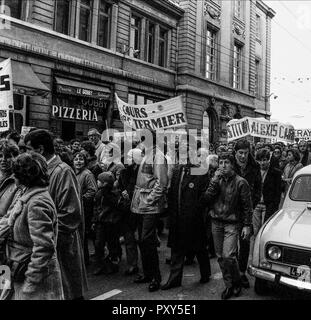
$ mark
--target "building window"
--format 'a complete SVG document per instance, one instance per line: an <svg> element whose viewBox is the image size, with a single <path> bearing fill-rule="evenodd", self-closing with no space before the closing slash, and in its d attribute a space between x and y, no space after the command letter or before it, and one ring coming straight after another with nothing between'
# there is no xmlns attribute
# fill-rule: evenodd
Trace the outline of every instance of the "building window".
<svg viewBox="0 0 311 320"><path fill-rule="evenodd" d="M93 1L91 0L81 0L80 7L79 31L79 39L90 42L91 38L92 24L92 9Z"/></svg>
<svg viewBox="0 0 311 320"><path fill-rule="evenodd" d="M135 105L140 105L156 103L157 102L161 100L154 99L154 98L139 94L133 93L129 93L128 96L128 104Z"/></svg>
<svg viewBox="0 0 311 320"><path fill-rule="evenodd" d="M69 24L70 18L70 13L71 1L69 0L65 0L61 1L55 1L55 12L54 29L55 31L68 35L69 33L69 28L70 22Z"/></svg>
<svg viewBox="0 0 311 320"><path fill-rule="evenodd" d="M261 19L260 15L257 15L256 13L256 35L257 39L261 39Z"/></svg>
<svg viewBox="0 0 311 320"><path fill-rule="evenodd" d="M242 85L242 46L241 46L238 44L234 44L233 61L233 88L237 89L241 89Z"/></svg>
<svg viewBox="0 0 311 320"><path fill-rule="evenodd" d="M103 0L100 0L99 9L98 30L98 45L107 48L109 47L109 40L111 21L111 4L110 4Z"/></svg>
<svg viewBox="0 0 311 320"><path fill-rule="evenodd" d="M132 14L131 21L131 27L130 42L130 46L129 55L138 58L140 57L140 53L141 47L140 48L141 32L141 27L142 21L140 17L133 15Z"/></svg>
<svg viewBox="0 0 311 320"><path fill-rule="evenodd" d="M24 19L27 2L28 1L20 0L0 0L0 3L2 7L1 10L3 13L17 19ZM5 12L5 6L9 8L10 12Z"/></svg>
<svg viewBox="0 0 311 320"><path fill-rule="evenodd" d="M167 63L167 52L168 44L167 46L168 38L168 34L167 30L160 27L159 40L159 66L166 67Z"/></svg>
<svg viewBox="0 0 311 320"><path fill-rule="evenodd" d="M150 22L149 21L148 25L147 44L146 42L147 50L146 48L147 56L147 61L151 63L154 63L155 42L155 24L154 24Z"/></svg>
<svg viewBox="0 0 311 320"><path fill-rule="evenodd" d="M255 87L254 89L256 97L259 98L260 96L260 80L259 82L260 78L260 62L261 61L257 60L255 62Z"/></svg>
<svg viewBox="0 0 311 320"><path fill-rule="evenodd" d="M236 17L242 20L243 18L244 11L243 13L244 7L244 1L242 0L235 0L234 3L234 11L235 17Z"/></svg>
<svg viewBox="0 0 311 320"><path fill-rule="evenodd" d="M212 80L216 80L217 74L217 45L216 40L217 34L214 30L207 29L206 44L206 78Z"/></svg>

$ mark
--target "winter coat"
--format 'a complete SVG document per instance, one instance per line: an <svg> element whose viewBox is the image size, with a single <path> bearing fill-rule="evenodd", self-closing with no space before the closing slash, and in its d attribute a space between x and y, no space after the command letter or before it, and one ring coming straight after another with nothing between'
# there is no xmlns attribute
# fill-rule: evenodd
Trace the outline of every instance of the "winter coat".
<svg viewBox="0 0 311 320"><path fill-rule="evenodd" d="M304 167L310 165L311 163L311 154L307 149L306 152L305 151L302 155L300 152L301 158L300 163L301 161L301 163Z"/></svg>
<svg viewBox="0 0 311 320"><path fill-rule="evenodd" d="M95 199L94 216L93 223L98 224L98 223L102 224L106 223L117 224L121 221L122 217L122 212L117 208L120 197L120 193L116 189L111 186L103 187L98 189Z"/></svg>
<svg viewBox="0 0 311 320"><path fill-rule="evenodd" d="M0 218L4 216L7 212L7 211L11 204L17 190L17 189L13 175L10 175L10 176L0 181Z"/></svg>
<svg viewBox="0 0 311 320"><path fill-rule="evenodd" d="M155 147L155 148L147 150L145 155L140 165L139 169L134 193L131 205L131 211L140 214L156 214L163 213L167 208L167 196L168 176L168 168L166 158L159 148Z"/></svg>
<svg viewBox="0 0 311 320"><path fill-rule="evenodd" d="M241 168L237 163L235 166L235 171L239 176L244 178L248 183L250 187L251 191L251 197L253 205L253 209L256 207L259 202L261 197L262 183L260 168L259 164L257 163L251 155L249 155L248 160L245 171L243 173L241 169Z"/></svg>
<svg viewBox="0 0 311 320"><path fill-rule="evenodd" d="M6 216L3 217L0 222L0 228L8 224L10 219L14 216L17 216L13 226L13 232L7 243L7 257L12 271L17 264L30 257L30 261L25 272L25 280L21 283L14 283L15 294L13 299L34 300L63 300L63 291L60 268L57 258L56 248L57 238L57 220L56 209L47 188L40 188L36 187L27 190L10 208Z"/></svg>
<svg viewBox="0 0 311 320"><path fill-rule="evenodd" d="M209 213L212 219L230 223L238 223L246 226L250 226L252 222L252 213L253 213L250 187L246 180L235 173L231 176L227 178L223 177L214 177L211 181L209 186L203 196L202 201L210 207Z"/></svg>
<svg viewBox="0 0 311 320"><path fill-rule="evenodd" d="M207 175L191 175L190 171L190 167L182 166L176 166L172 173L171 187L168 193L168 203L169 229L168 246L176 250L193 251L199 251L207 246L207 235L204 216L204 208L200 205L199 200L206 189L209 181Z"/></svg>
<svg viewBox="0 0 311 320"><path fill-rule="evenodd" d="M76 177L72 169L66 164L61 161L58 156L48 164L48 171L50 179L49 191L57 209L58 225L58 231L57 252L61 270L65 299L69 300L83 296L84 292L87 288L87 284L86 271L84 262L83 249L79 229L83 220L83 212L81 207L80 188Z"/></svg>
<svg viewBox="0 0 311 320"><path fill-rule="evenodd" d="M97 190L97 184L95 180L94 176L88 169L84 169L84 170L78 173L77 176L81 191L82 202L83 206L85 221L87 225L85 229L89 231L90 227L91 227L90 222L92 218L93 214L94 206L94 200Z"/></svg>
<svg viewBox="0 0 311 320"><path fill-rule="evenodd" d="M281 170L278 169L270 166L264 181L263 182L263 186L262 190L264 205L265 203L266 209L265 220L266 220L274 214L278 209L281 197L281 184L282 186Z"/></svg>
<svg viewBox="0 0 311 320"><path fill-rule="evenodd" d="M121 162L112 162L108 167L106 171L110 171L109 172L113 173L114 176L116 181L119 181L120 175L122 171L125 167L124 166Z"/></svg>
<svg viewBox="0 0 311 320"><path fill-rule="evenodd" d="M96 156L92 157L94 158L91 158L89 162L88 163L88 164L87 168L92 172L95 178L96 181L97 179L99 174L102 173L102 170L99 164Z"/></svg>

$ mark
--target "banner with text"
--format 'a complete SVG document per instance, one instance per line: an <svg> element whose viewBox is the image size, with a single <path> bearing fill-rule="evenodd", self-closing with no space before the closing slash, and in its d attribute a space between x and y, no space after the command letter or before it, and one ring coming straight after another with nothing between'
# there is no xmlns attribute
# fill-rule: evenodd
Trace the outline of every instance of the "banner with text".
<svg viewBox="0 0 311 320"><path fill-rule="evenodd" d="M9 129L9 110L13 110L13 91L12 74L11 59L7 59L0 63L0 133Z"/></svg>
<svg viewBox="0 0 311 320"><path fill-rule="evenodd" d="M232 120L227 123L228 142L239 139L245 137L249 135L255 137L265 138L268 139L272 139L275 141L280 141L290 143L294 142L295 133L294 128L292 125L275 122L271 122L263 118L254 118L247 117L237 120Z"/></svg>
<svg viewBox="0 0 311 320"><path fill-rule="evenodd" d="M185 112L183 106L182 96L180 96L167 100L156 103L143 105L133 105L123 102L115 93L116 100L118 107L121 121L127 126L137 130L142 129L147 129L154 130L171 128L175 127L179 127L187 125L186 113Z"/></svg>
<svg viewBox="0 0 311 320"><path fill-rule="evenodd" d="M295 131L295 138L298 138L300 140L307 140L305 141L311 140L311 129L298 129L296 130Z"/></svg>

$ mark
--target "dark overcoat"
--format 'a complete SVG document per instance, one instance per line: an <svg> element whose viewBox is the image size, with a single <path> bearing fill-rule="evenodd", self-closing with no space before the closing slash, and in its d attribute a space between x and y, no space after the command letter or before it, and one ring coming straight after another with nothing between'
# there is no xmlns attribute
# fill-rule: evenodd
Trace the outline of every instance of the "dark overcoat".
<svg viewBox="0 0 311 320"><path fill-rule="evenodd" d="M81 204L80 188L76 177L72 169L57 157L48 164L48 171L50 179L49 191L57 209L58 228L57 253L61 270L64 293L65 300L69 300L82 297L87 287L86 271L84 261L83 248L79 230L83 221L83 212Z"/></svg>
<svg viewBox="0 0 311 320"><path fill-rule="evenodd" d="M199 251L207 246L207 234L205 222L204 211L205 211L199 200L201 196L208 186L209 180L208 175L191 175L189 167L183 166L177 166L173 171L170 189L168 195L169 230L168 247L178 250L182 250L186 252L191 251ZM185 171L182 178L183 169ZM179 187L181 192L179 197Z"/></svg>

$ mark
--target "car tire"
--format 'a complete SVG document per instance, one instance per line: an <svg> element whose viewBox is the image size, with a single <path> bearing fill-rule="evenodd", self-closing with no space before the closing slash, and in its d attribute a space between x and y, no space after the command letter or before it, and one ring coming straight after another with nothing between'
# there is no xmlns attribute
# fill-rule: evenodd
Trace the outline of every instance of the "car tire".
<svg viewBox="0 0 311 320"><path fill-rule="evenodd" d="M255 282L254 289L256 294L259 295L265 295L269 293L269 285L267 281L259 278L255 278Z"/></svg>

